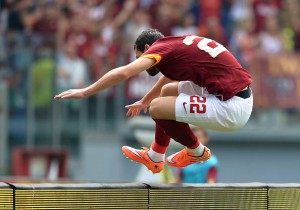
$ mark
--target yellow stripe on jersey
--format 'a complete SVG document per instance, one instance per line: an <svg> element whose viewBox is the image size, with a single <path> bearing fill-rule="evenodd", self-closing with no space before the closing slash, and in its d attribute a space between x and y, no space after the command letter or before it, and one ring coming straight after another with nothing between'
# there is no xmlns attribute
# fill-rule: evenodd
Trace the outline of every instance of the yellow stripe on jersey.
<svg viewBox="0 0 300 210"><path fill-rule="evenodd" d="M155 62L151 67L156 65L157 64L161 61L161 56L158 54L145 54L147 55L143 55L140 57L146 58L155 59Z"/></svg>

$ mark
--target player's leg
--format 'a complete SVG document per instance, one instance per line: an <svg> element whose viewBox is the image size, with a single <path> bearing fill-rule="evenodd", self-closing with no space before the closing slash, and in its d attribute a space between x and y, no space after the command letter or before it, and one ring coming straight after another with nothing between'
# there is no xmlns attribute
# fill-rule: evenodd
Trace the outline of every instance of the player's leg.
<svg viewBox="0 0 300 210"><path fill-rule="evenodd" d="M189 124L182 122L175 121L176 117L175 109L176 105L177 97L170 96L168 97L161 97L153 100L150 106L150 114L153 119L156 123L156 125L164 130L166 134L172 138L186 147L186 149L181 152L180 151L180 155L172 158L173 162L172 166L179 167L184 167L192 163L191 161L198 162L207 160L210 156L210 152L208 148L204 147L194 134L190 128ZM159 137L154 140L157 144L161 145ZM183 155L186 154L186 157L179 161L178 158L181 159L179 156L182 156ZM188 153L191 158L190 159L187 155ZM192 158L193 155L196 158Z"/></svg>
<svg viewBox="0 0 300 210"><path fill-rule="evenodd" d="M170 142L170 136L164 131L162 127L156 124L155 129L155 138L148 152L149 157L153 160L157 162L164 161L165 157L165 154ZM179 82L172 82L174 83L169 83L163 86L161 92L160 96L162 97L173 96L178 96L178 86ZM155 103L152 103L152 108L153 108L157 101L159 104L159 100L156 100ZM174 116L174 113L169 113L169 114ZM171 104L167 104L168 107ZM155 112L158 114L158 112L154 111Z"/></svg>
<svg viewBox="0 0 300 210"><path fill-rule="evenodd" d="M164 161L165 157L165 154L170 142L170 136L166 134L166 133L161 127L156 124L155 127L155 138L148 152L149 157L154 161L156 162L160 162ZM178 82L173 82L167 84L163 86L160 95L161 97L172 96L178 96Z"/></svg>
<svg viewBox="0 0 300 210"><path fill-rule="evenodd" d="M181 122L176 122L175 108L178 92L179 94L178 82L176 83L171 83L167 85L162 88L161 97L158 98L152 101L150 107L150 112L151 116L156 123L155 140L152 145L150 149L137 150L133 148L129 147L123 147L122 149L124 154L131 159L144 164L150 170L155 173L159 172L163 169L163 164L164 156L170 141L170 137L189 148L184 152L189 152L196 156L200 156L205 153L203 157L199 160L204 160L208 159L210 155L209 150L204 147L198 140L191 130L188 124ZM190 164L190 162L185 160L185 164ZM199 162L197 158L192 161Z"/></svg>
<svg viewBox="0 0 300 210"><path fill-rule="evenodd" d="M176 99L178 95L179 91L178 86L179 82L174 82L165 85L161 91L160 97L152 101L150 108L150 113L152 117L156 122L155 135L155 139L151 145L150 149L144 148L141 150L135 149L131 147L126 146L122 147L122 151L126 156L135 161L139 162L143 164L150 170L154 173L158 173L163 169L163 165L165 157L165 154L170 142L170 136L179 142L188 147L192 149L197 155L201 155L203 152L203 146L198 140L191 130L188 124L180 122L175 122L175 107Z"/></svg>
<svg viewBox="0 0 300 210"><path fill-rule="evenodd" d="M193 83L189 82L180 82L165 87L162 92L162 97L153 100L150 106L150 114L156 123L157 127L162 128L168 136L172 137L176 141L187 147L177 155L171 156L172 162L168 164L177 167L184 167L192 162L188 158L181 163L177 160L179 156L187 156L187 154L194 156L199 156L203 155L201 160L205 160L209 158L210 154L209 149L205 148L199 141L195 135L194 135L189 126L184 120L180 122L176 121L177 116L177 112L182 113L183 109L187 115L190 107L189 97L192 96L202 95L205 91L201 88ZM188 98L187 102L183 102L180 100L178 100L177 94L184 94ZM160 138L156 137L154 144L162 145ZM158 147L161 151L165 151L163 147ZM195 159L191 160L198 162L199 159ZM170 95L176 95L174 96L168 96Z"/></svg>
<svg viewBox="0 0 300 210"><path fill-rule="evenodd" d="M158 173L162 171L164 167L165 154L168 146L170 142L170 138L161 127L156 124L155 131L155 139L151 145L149 149L145 147L142 147L142 149L136 149L129 146L123 146L122 149L123 154L127 157L134 161L144 164L148 169L154 173Z"/></svg>
<svg viewBox="0 0 300 210"><path fill-rule="evenodd" d="M129 158L137 162L139 162L143 164L150 170L154 173L158 173L159 172L164 168L164 164L165 154L170 142L170 138L162 128L156 124L155 129L155 139L152 144L150 148L135 149L131 147L127 146L122 147L122 150L125 155ZM178 82L173 82L175 83L169 83L164 86L163 87L160 95L161 97L168 96L178 96Z"/></svg>
<svg viewBox="0 0 300 210"><path fill-rule="evenodd" d="M150 107L150 114L153 119L156 123L155 139L150 149L146 148L139 150L126 146L122 147L123 153L129 158L135 161L139 162L143 164L150 170L154 173L158 173L163 169L164 165L164 157L171 138L187 147L171 158L172 162L168 161L168 164L175 167L184 167L190 164L207 160L210 158L210 150L202 145L194 134L187 123L175 121L175 109L177 97L175 96L168 96L166 97L161 97L157 98L151 102Z"/></svg>
<svg viewBox="0 0 300 210"><path fill-rule="evenodd" d="M164 97L169 96L178 96L179 94L178 86L179 82L171 82L173 83L169 83L165 85L162 87L160 96Z"/></svg>

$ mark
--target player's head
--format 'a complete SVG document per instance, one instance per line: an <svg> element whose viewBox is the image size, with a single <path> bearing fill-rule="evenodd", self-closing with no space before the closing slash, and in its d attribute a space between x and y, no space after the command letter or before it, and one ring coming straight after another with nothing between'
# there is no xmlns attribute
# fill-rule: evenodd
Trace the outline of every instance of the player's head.
<svg viewBox="0 0 300 210"><path fill-rule="evenodd" d="M150 46L157 40L164 37L164 35L156 29L149 29L145 31L144 31L140 34L136 40L134 45L134 49L143 53L144 52L146 51L148 47L146 47L146 45Z"/></svg>
<svg viewBox="0 0 300 210"><path fill-rule="evenodd" d="M136 51L137 58L141 56L142 54L143 53L148 50L151 45L157 40L164 37L164 35L156 29L149 29L147 30L142 32L138 37L135 42L134 47L135 53ZM159 71L156 67L152 67L148 69L147 68L147 72L150 76L154 76L159 73Z"/></svg>

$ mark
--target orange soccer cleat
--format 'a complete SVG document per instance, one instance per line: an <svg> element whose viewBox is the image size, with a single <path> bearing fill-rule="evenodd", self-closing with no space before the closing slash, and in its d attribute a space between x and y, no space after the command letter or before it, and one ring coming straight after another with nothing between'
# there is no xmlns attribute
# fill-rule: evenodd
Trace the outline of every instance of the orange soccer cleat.
<svg viewBox="0 0 300 210"><path fill-rule="evenodd" d="M168 156L166 161L169 166L176 167L182 168L197 162L203 162L208 160L211 156L210 148L209 150L206 146L204 149L204 153L200 156L194 156L193 153L188 152L188 149L186 148L172 155Z"/></svg>
<svg viewBox="0 0 300 210"><path fill-rule="evenodd" d="M149 148L144 147L143 146L141 150L135 149L131 147L127 146L123 146L122 149L123 154L128 158L129 158L134 161L144 164L148 169L154 173L159 173L164 167L164 162L156 162L152 161L148 155Z"/></svg>

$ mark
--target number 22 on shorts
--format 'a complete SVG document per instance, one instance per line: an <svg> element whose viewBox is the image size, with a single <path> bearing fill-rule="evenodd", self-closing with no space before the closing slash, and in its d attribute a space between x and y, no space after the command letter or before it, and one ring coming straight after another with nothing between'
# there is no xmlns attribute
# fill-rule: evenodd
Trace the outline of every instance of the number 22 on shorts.
<svg viewBox="0 0 300 210"><path fill-rule="evenodd" d="M206 113L206 106L205 101L206 103L206 97L199 97L201 96L193 95L195 96L190 96L190 113L197 113L202 114Z"/></svg>

